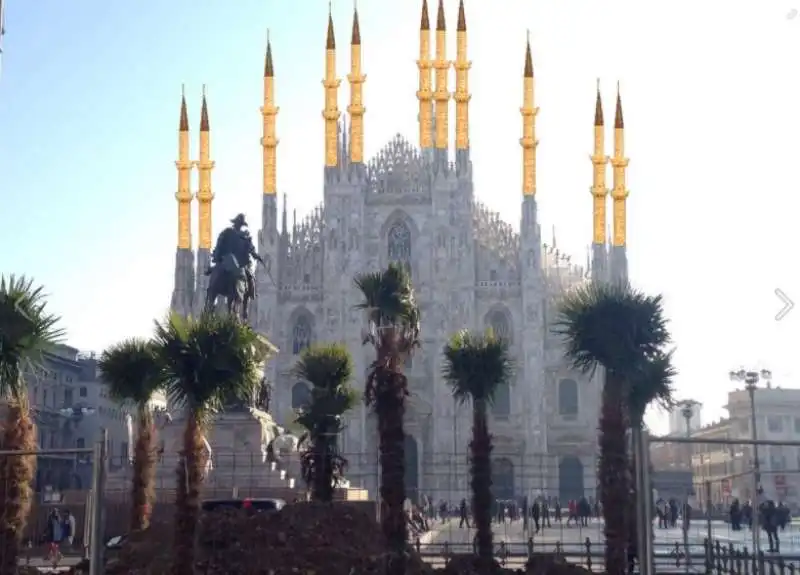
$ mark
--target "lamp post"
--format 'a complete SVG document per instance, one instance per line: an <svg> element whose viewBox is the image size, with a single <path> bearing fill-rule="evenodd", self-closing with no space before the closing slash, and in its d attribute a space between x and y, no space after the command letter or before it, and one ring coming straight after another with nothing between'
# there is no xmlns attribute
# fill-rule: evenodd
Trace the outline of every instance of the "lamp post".
<svg viewBox="0 0 800 575"><path fill-rule="evenodd" d="M691 571L691 556L689 548L689 538L688 534L689 528L689 523L687 514L688 510L688 499L689 495L688 492L683 504L682 521L683 540L684 550L686 556L685 565L685 569L687 573ZM682 402L681 413L685 420L686 424L686 437L691 439L691 420L694 413L694 401L687 400ZM692 469L692 479L693 477L693 472L691 460L692 456L692 448L691 444L686 444L689 450L690 462L690 469ZM692 484L694 487L694 480Z"/></svg>
<svg viewBox="0 0 800 575"><path fill-rule="evenodd" d="M771 381L771 374L768 370L754 371L748 371L741 369L737 371L730 371L729 376L732 381L743 382L748 393L750 402L750 417L751 439L757 441L757 423L755 397L755 391L760 380ZM753 460L753 489L752 530L753 553L760 553L759 515L760 507L759 496L762 491L758 446L754 444L752 448Z"/></svg>

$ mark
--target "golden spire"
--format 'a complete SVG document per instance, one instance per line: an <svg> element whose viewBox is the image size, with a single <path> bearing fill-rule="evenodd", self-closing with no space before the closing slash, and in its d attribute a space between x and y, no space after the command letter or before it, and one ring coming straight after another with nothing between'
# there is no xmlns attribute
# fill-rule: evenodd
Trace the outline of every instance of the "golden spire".
<svg viewBox="0 0 800 575"><path fill-rule="evenodd" d="M630 160L625 157L624 142L624 126L621 97L618 84L617 91L614 137L614 154L611 160L613 171L613 188L611 194L613 202L613 246L622 247L626 245L626 201L629 193L626 187L626 171Z"/></svg>
<svg viewBox="0 0 800 575"><path fill-rule="evenodd" d="M419 71L419 88L417 92L417 96L419 103L419 115L420 147L425 150L433 147L432 137L433 119L432 65L430 50L430 27L427 0L423 0L420 30L420 54L417 64Z"/></svg>
<svg viewBox="0 0 800 575"><path fill-rule="evenodd" d="M361 41L359 21L357 9L354 5L351 44L351 69L348 79L350 86L350 104L347 109L350 116L350 162L355 163L363 163L364 131L364 114L366 110L363 105L363 84L367 78L362 72Z"/></svg>
<svg viewBox="0 0 800 575"><path fill-rule="evenodd" d="M530 38L529 31L526 45L523 87L523 105L520 111L523 118L523 133L520 141L523 151L523 187L522 191L524 196L536 196L536 148L538 144L535 127L536 119L539 109L535 106L534 87L534 77L531 53Z"/></svg>
<svg viewBox="0 0 800 575"><path fill-rule="evenodd" d="M214 163L210 158L210 130L205 85L203 89L201 115L199 161L197 162L198 170L199 188L197 194L199 213L199 249L211 249L212 243L211 231L212 227L212 202L214 198L211 183L211 172L214 167Z"/></svg>
<svg viewBox="0 0 800 575"><path fill-rule="evenodd" d="M260 109L262 117L262 137L261 141L262 149L263 182L262 186L263 194L268 195L275 195L277 190L276 181L276 149L279 141L276 135L276 117L280 109L275 106L274 81L274 70L270 38L268 31L265 62L263 105Z"/></svg>
<svg viewBox="0 0 800 575"><path fill-rule="evenodd" d="M433 65L436 71L434 99L435 103L435 128L436 132L435 141L435 148L445 151L448 147L448 110L450 95L448 88L448 74L451 63L447 60L446 47L446 29L443 0L439 0L438 7L436 33L436 53Z"/></svg>
<svg viewBox="0 0 800 575"><path fill-rule="evenodd" d="M457 54L454 66L456 73L456 90L454 96L456 103L456 149L465 150L469 148L469 125L468 104L471 98L468 86L468 72L472 64L467 60L467 34L464 1L460 0L458 13L456 50Z"/></svg>
<svg viewBox="0 0 800 575"><path fill-rule="evenodd" d="M336 50L335 39L331 8L329 3L329 12L326 47L326 65L325 77L322 83L325 91L325 107L322 113L325 123L325 163L327 167L336 167L338 163L338 123L340 116L340 112L338 108L338 89L341 82L336 76Z"/></svg>
<svg viewBox="0 0 800 575"><path fill-rule="evenodd" d="M593 183L591 189L591 193L593 197L593 242L604 246L606 238L606 197L608 193L606 182L606 174L608 158L605 154L605 132L600 87L598 78L597 85L596 102L594 124L594 152L590 157L593 167Z"/></svg>
<svg viewBox="0 0 800 575"><path fill-rule="evenodd" d="M192 245L191 232L191 206L192 196L190 186L192 162L190 161L189 140L189 129L187 108L185 94L182 88L179 128L178 159L175 164L178 172L178 185L175 197L178 203L178 249L191 249Z"/></svg>

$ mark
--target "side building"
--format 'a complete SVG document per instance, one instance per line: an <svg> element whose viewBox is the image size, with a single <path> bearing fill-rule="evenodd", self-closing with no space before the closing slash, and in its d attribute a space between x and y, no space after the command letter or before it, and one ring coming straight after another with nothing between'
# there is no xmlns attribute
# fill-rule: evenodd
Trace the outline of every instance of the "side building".
<svg viewBox="0 0 800 575"><path fill-rule="evenodd" d="M122 407L108 397L107 387L100 381L95 354L82 354L77 349L61 344L45 354L41 367L25 372L31 409L37 428L39 449L44 450L90 447L101 438L103 429L108 429L110 462L112 466L122 465L128 460L129 442L126 415ZM89 488L91 475L91 458L69 454L58 455L43 453L37 461L36 491L83 489Z"/></svg>

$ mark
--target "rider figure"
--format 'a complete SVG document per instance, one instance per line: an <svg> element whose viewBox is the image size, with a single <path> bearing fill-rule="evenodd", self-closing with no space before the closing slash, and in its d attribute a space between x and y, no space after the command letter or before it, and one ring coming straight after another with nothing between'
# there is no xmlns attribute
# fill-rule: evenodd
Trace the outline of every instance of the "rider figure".
<svg viewBox="0 0 800 575"><path fill-rule="evenodd" d="M226 255L233 254L245 276L247 293L252 298L255 294L255 280L251 266L251 261L255 260L264 265L263 259L259 256L253 243L251 235L247 229L248 225L244 214L238 214L231 222L232 226L222 231L218 238L216 246L211 255L212 264L220 264Z"/></svg>

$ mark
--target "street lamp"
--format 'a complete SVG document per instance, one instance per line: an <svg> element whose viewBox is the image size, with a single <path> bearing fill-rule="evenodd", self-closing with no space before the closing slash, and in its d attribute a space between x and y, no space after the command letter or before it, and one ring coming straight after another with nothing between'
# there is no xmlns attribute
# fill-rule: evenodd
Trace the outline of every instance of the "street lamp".
<svg viewBox="0 0 800 575"><path fill-rule="evenodd" d="M750 416L751 440L757 441L757 420L756 415L755 392L757 385L761 379L771 383L772 375L769 370L751 371L741 369L737 371L730 371L729 376L732 381L743 382L748 393L750 402ZM754 443L752 448L753 458L753 492L754 490L752 517L752 526L753 548L755 553L760 552L759 513L760 509L759 496L763 491L761 483L761 478L758 446Z"/></svg>
<svg viewBox="0 0 800 575"><path fill-rule="evenodd" d="M684 551L686 556L685 567L687 573L691 572L691 554L689 548L689 536L688 538L689 523L687 514L688 510L688 499L689 495L688 492L683 505L682 522L683 539ZM694 413L694 402L690 400L682 401L681 414L685 418L686 426L686 437L691 439L691 420ZM690 468L692 475L692 485L694 485L693 475L694 475L692 464L692 448L691 444L687 444L689 451L689 456Z"/></svg>

